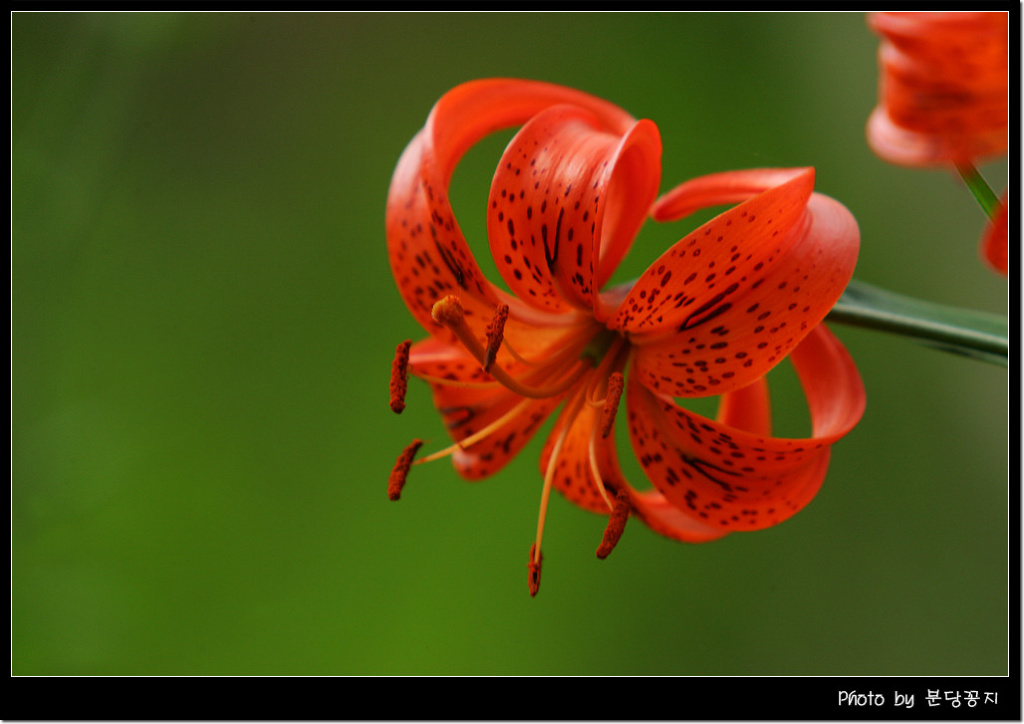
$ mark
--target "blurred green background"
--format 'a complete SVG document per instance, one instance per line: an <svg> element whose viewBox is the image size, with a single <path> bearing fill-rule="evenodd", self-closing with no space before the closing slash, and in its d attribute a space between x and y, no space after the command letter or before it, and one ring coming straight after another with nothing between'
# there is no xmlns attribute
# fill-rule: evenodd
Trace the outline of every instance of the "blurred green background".
<svg viewBox="0 0 1024 724"><path fill-rule="evenodd" d="M605 522L553 496L544 537L544 581L536 600L526 593L526 563L539 505L538 441L494 480L466 485L444 461L417 467L400 504L387 501L386 480L396 456L411 438L445 439L425 385L414 382L402 417L387 409L387 382L395 343L422 335L395 290L384 248L384 202L392 168L438 96L461 81L497 75L542 79L581 88L658 122L664 143L663 190L696 175L742 167L814 165L818 189L846 203L862 226L857 278L920 298L1005 314L1008 284L978 261L981 210L952 174L892 167L870 153L862 130L877 95L876 41L860 13L682 14L70 14L18 12L12 16L12 669L15 674L415 674L997 675L1008 673L1008 371L870 331L834 326L859 364L870 399L864 421L835 448L828 480L811 506L779 527L695 547L674 543L633 522L608 561L593 557ZM507 133L474 148L456 175L453 196L460 222L478 250L484 249L484 200ZM686 230L645 227L622 272L633 277ZM775 397L781 432L806 435L802 396ZM1005 163L983 168L998 192L1007 183Z"/></svg>

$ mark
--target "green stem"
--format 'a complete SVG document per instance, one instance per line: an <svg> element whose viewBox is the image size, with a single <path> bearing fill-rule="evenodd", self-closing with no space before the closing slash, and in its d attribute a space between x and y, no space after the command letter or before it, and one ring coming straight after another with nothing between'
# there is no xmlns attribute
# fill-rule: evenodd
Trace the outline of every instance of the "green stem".
<svg viewBox="0 0 1024 724"><path fill-rule="evenodd" d="M987 313L944 306L907 297L853 280L826 319L828 321L884 331L907 337L926 345L1006 367L1008 366L1008 324L1006 318Z"/></svg>
<svg viewBox="0 0 1024 724"><path fill-rule="evenodd" d="M974 165L970 163L961 163L956 166L961 177L984 211L989 219L994 219L999 205L999 199Z"/></svg>

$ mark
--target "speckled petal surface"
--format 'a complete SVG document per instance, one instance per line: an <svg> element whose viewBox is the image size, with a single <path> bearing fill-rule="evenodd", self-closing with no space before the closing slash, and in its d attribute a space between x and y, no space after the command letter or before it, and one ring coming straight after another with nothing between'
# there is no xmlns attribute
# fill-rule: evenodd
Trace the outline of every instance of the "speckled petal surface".
<svg viewBox="0 0 1024 724"><path fill-rule="evenodd" d="M655 212L669 217L674 204L688 213L697 204L732 202L741 195L754 196L715 218L679 241L642 275L621 305L614 327L628 334L636 349L634 359L636 376L653 391L682 398L720 394L747 385L777 364L827 314L852 276L859 247L859 230L851 214L833 199L812 192L814 172L808 169L787 173L768 171L716 175L682 188L685 194L672 193L656 205ZM757 193L760 184L787 176L789 180Z"/></svg>
<svg viewBox="0 0 1024 724"><path fill-rule="evenodd" d="M510 142L495 173L488 203L488 236L496 266L513 293L526 302L544 310L563 311L569 307L592 308L604 274L609 275L630 245L656 195L660 176L660 137L650 121L638 121L623 137L600 130L599 119L583 108L557 105L535 116Z"/></svg>
<svg viewBox="0 0 1024 724"><path fill-rule="evenodd" d="M631 443L647 476L670 504L724 531L753 530L773 526L797 512L813 498L825 476L831 444L848 432L864 413L864 393L858 372L841 344L824 326L817 326L792 353L794 366L806 393L812 421L812 436L805 439L776 438L732 426L723 421L714 421L679 407L671 397L657 394L633 379L627 387L627 404ZM739 422L735 416L727 421Z"/></svg>

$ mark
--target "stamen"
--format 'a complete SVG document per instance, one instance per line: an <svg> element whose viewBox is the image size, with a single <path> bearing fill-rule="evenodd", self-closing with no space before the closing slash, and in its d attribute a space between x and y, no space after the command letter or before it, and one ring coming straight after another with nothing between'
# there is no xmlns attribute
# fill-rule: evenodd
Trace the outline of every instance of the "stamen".
<svg viewBox="0 0 1024 724"><path fill-rule="evenodd" d="M602 439L607 438L611 431L623 388L623 377L621 372L616 371L609 376L608 383L608 388L604 406L602 410L600 427Z"/></svg>
<svg viewBox="0 0 1024 724"><path fill-rule="evenodd" d="M419 439L415 439L403 451L398 458L389 477L388 492L388 496L390 500L395 501L399 500L403 488L411 465L416 454L424 442Z"/></svg>
<svg viewBox="0 0 1024 724"><path fill-rule="evenodd" d="M500 304L495 311L495 315L487 329L487 344L485 353L484 370L488 372L494 361L498 350L501 345L503 338L504 327L509 314L509 308L507 304Z"/></svg>
<svg viewBox="0 0 1024 724"><path fill-rule="evenodd" d="M396 414L402 412L405 407L404 399L407 391L408 377L408 365L411 340L405 340L396 347L395 355L392 366L390 385L390 407Z"/></svg>
<svg viewBox="0 0 1024 724"><path fill-rule="evenodd" d="M613 511L609 518L602 542L596 552L598 559L605 559L612 551L620 539L627 521L631 506L628 494L625 490L620 490L616 497Z"/></svg>
<svg viewBox="0 0 1024 724"><path fill-rule="evenodd" d="M542 557L536 544L531 545L528 567L528 586L531 597L535 597L539 591Z"/></svg>

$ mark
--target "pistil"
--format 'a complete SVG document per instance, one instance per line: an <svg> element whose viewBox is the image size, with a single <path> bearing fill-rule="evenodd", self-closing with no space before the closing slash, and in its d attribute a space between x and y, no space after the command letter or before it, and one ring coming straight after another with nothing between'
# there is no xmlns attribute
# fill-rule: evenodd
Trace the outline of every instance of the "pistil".
<svg viewBox="0 0 1024 724"><path fill-rule="evenodd" d="M448 295L434 304L432 311L433 319L449 328L469 352L489 374L511 391L517 394L534 399L542 399L552 397L568 390L591 366L589 359L576 359L569 374L544 387L535 387L511 376L500 364L493 362L488 366L488 352L476 337L464 317L464 311L457 296ZM580 352L570 348L564 354L577 358ZM549 371L543 377L550 379L551 375ZM555 359L562 359L561 353Z"/></svg>

